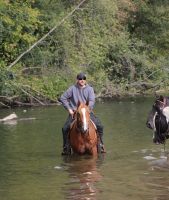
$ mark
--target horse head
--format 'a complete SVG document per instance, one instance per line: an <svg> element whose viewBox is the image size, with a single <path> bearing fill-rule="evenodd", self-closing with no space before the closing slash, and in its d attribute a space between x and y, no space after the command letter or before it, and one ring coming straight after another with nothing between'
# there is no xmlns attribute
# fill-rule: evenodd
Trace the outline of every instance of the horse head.
<svg viewBox="0 0 169 200"><path fill-rule="evenodd" d="M148 128L152 129L154 131L153 138L153 142L157 144L164 144L166 140L168 137L168 131L169 113L169 101L167 97L166 97L161 96L156 99L154 105L153 103L152 109L149 114L148 117L146 124Z"/></svg>
<svg viewBox="0 0 169 200"><path fill-rule="evenodd" d="M90 116L90 110L88 106L88 101L86 104L84 103L79 102L78 105L75 115L75 117L77 121L77 125L78 131L79 129L81 133L85 133L87 132L89 128Z"/></svg>

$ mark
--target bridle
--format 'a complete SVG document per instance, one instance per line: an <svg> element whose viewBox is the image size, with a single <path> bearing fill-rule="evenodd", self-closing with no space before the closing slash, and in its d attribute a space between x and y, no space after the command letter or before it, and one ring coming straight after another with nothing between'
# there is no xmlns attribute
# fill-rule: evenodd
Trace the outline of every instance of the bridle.
<svg viewBox="0 0 169 200"><path fill-rule="evenodd" d="M83 123L80 119L79 121L80 116L79 107L75 112L74 117L76 120L76 130L81 133L87 133L89 130L89 125L86 130L86 131L83 130L82 125ZM86 118L86 123L88 123L87 119Z"/></svg>

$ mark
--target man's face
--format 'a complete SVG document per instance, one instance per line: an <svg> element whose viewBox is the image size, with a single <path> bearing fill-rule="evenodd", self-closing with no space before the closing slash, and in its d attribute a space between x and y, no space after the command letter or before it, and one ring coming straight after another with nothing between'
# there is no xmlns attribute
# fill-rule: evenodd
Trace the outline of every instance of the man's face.
<svg viewBox="0 0 169 200"><path fill-rule="evenodd" d="M77 81L77 83L80 84L78 85L82 87L86 85L86 78L85 77L83 78L79 78Z"/></svg>

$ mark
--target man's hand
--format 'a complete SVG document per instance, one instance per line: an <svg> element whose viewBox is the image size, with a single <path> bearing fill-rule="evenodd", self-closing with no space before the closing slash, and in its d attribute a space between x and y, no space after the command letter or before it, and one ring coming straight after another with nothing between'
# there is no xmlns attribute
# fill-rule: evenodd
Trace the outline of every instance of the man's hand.
<svg viewBox="0 0 169 200"><path fill-rule="evenodd" d="M74 111L72 109L68 109L69 114L72 116L72 119L74 115Z"/></svg>

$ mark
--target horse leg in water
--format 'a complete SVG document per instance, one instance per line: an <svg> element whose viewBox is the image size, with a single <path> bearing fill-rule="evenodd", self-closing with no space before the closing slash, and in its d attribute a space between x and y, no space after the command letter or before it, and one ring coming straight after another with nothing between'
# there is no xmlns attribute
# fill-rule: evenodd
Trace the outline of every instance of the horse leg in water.
<svg viewBox="0 0 169 200"><path fill-rule="evenodd" d="M91 124L88 133L82 133L77 130L75 124L70 131L70 143L74 153L81 154L79 155L85 154L89 154L94 156L97 155L97 134L95 129L93 125L94 124Z"/></svg>
<svg viewBox="0 0 169 200"><path fill-rule="evenodd" d="M96 156L97 156L97 152L98 154L97 150L97 146L94 146L91 150L91 155Z"/></svg>
<svg viewBox="0 0 169 200"><path fill-rule="evenodd" d="M76 130L76 127L74 130L74 127L73 127L70 132L70 144L73 151L73 153L78 154L80 155L85 154L86 150L86 141L84 141L84 137L81 133Z"/></svg>

